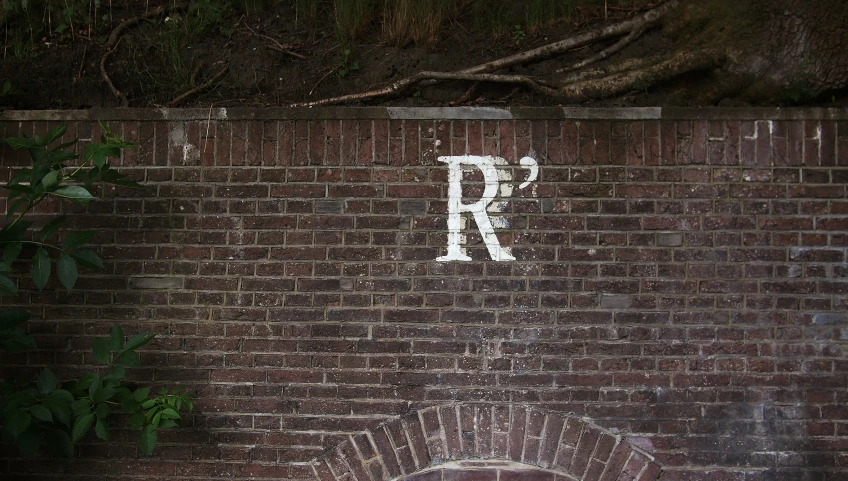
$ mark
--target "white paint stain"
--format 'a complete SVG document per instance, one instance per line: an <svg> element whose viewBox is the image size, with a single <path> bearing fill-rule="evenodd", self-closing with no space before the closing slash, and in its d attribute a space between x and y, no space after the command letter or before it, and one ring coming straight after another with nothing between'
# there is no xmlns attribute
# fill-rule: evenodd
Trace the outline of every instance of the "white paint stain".
<svg viewBox="0 0 848 481"><path fill-rule="evenodd" d="M519 185L519 189L523 189L529 185L538 178L539 169L538 164L534 158L530 157L524 157L520 159L520 165L524 166L530 170L530 175L526 181Z"/></svg>
<svg viewBox="0 0 848 481"><path fill-rule="evenodd" d="M500 180L498 172L495 166L497 162L493 156L467 156L438 156L438 161L448 164L449 170L448 229L448 246L447 255L438 257L437 261L470 261L471 259L460 247L460 236L462 213L471 213L482 236L490 256L494 261L516 260L509 252L501 246L494 232L494 228L486 210L493 201L499 189ZM482 171L485 184L484 191L481 197L477 202L470 204L462 203L462 169L464 165L477 167Z"/></svg>

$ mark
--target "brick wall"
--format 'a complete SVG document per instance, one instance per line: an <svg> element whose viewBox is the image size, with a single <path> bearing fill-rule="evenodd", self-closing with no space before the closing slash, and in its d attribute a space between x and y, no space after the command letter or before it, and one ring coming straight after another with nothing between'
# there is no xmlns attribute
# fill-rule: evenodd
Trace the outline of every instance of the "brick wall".
<svg viewBox="0 0 848 481"><path fill-rule="evenodd" d="M378 109L31 112L3 112L7 136L42 131L59 122L70 123L69 136L92 137L100 117L140 146L122 158L121 169L149 187L144 191L108 191L85 211L71 213L73 227L102 229L96 240L108 269L86 273L70 295L57 285L40 294L23 278L21 298L2 301L30 306L42 351L0 358L6 372L49 365L67 376L96 365L89 351L91 337L108 332L111 324L159 333L130 375L147 384L188 387L199 398L188 428L160 433L161 446L150 460L137 455L133 433L117 431L108 445L89 438L78 447L82 461L18 461L7 448L0 460L5 479L273 479L544 480L564 479L675 480L840 480L848 477L848 258L848 112L843 110L525 109ZM471 214L463 214L462 245L472 261L437 262L448 246L449 168L438 156L500 156L498 196L487 209L499 242L516 260L493 261ZM482 172L469 166L461 184L468 204L485 190ZM2 177L24 161L18 154L2 150ZM518 189L530 174L523 156L539 163L538 180ZM74 210L55 203L50 210Z"/></svg>

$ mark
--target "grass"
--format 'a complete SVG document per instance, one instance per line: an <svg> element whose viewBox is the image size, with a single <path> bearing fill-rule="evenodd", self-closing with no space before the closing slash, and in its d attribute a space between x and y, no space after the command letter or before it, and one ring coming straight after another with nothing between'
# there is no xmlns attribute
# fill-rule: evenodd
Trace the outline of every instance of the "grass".
<svg viewBox="0 0 848 481"><path fill-rule="evenodd" d="M457 17L461 10L462 0L384 0L382 18L382 30L383 38L390 44L400 46L405 45L412 41L418 44L430 45L436 43L442 28L447 21Z"/></svg>

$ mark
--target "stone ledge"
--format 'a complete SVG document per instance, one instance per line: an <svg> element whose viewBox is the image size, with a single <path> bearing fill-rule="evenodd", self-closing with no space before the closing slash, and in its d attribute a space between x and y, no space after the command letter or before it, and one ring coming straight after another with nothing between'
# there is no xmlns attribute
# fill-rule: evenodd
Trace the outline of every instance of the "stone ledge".
<svg viewBox="0 0 848 481"><path fill-rule="evenodd" d="M506 108L484 107L330 107L306 108L236 108L187 109L119 108L79 110L9 110L0 112L0 121L164 121L245 120L308 120L321 119L354 120L390 119L399 120L638 120L746 120L750 121L787 120L848 120L848 108L681 108L677 107L615 108L553 107L514 107Z"/></svg>

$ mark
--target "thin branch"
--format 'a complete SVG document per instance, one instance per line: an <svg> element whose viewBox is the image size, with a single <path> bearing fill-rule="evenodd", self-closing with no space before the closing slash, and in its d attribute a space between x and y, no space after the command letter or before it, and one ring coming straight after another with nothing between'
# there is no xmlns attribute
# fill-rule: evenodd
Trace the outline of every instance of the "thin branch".
<svg viewBox="0 0 848 481"><path fill-rule="evenodd" d="M266 46L272 49L289 55L299 59L305 60L308 58L298 53L296 53L290 50L291 45L286 44L286 45L281 44L275 39L269 36L255 32L250 26L245 23L245 27L254 35L262 38L271 43L271 44Z"/></svg>
<svg viewBox="0 0 848 481"><path fill-rule="evenodd" d="M174 106L189 97L197 93L210 87L226 73L228 66L226 65L207 82L188 91L180 95L174 99L169 103L169 106Z"/></svg>
<svg viewBox="0 0 848 481"><path fill-rule="evenodd" d="M118 39L113 48L104 53L101 59L100 66L101 76L107 84L113 94L121 100L121 107L128 107L128 99L122 92L115 87L106 69L106 63L108 58L118 47L122 38L122 37Z"/></svg>

